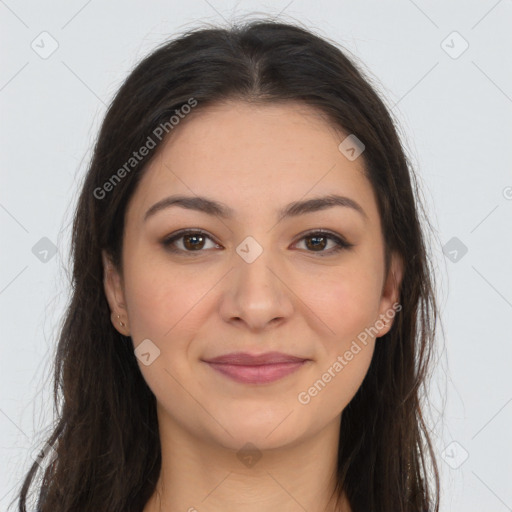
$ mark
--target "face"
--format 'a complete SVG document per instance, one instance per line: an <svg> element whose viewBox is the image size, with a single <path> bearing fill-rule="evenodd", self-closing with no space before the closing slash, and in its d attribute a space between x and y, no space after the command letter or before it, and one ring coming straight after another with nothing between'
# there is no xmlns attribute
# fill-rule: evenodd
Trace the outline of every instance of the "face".
<svg viewBox="0 0 512 512"><path fill-rule="evenodd" d="M392 327L402 270L400 260L393 254L390 272L385 276L383 236L373 189L363 173L363 157L350 160L337 148L346 136L333 128L318 112L301 104L250 105L231 101L195 112L182 122L149 165L126 211L121 274L114 269L104 254L106 292L116 329L132 338L140 370L157 399L159 422L188 432L207 441L237 450L249 441L261 449L292 445L339 421L342 412L364 380L377 340ZM244 359L238 353L254 356L278 352L266 360ZM232 354L236 355L214 364L213 359ZM338 201L325 202L327 196L339 196ZM174 203L168 197L188 198Z"/></svg>

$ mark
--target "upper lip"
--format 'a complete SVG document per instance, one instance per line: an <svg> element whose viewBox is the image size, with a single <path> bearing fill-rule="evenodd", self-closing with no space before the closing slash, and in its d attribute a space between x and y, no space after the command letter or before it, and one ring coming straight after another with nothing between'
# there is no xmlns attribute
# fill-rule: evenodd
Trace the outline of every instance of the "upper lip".
<svg viewBox="0 0 512 512"><path fill-rule="evenodd" d="M278 352L270 352L254 355L242 352L235 352L204 360L209 363L227 364L245 366L251 366L284 363L294 363L306 361L308 359Z"/></svg>

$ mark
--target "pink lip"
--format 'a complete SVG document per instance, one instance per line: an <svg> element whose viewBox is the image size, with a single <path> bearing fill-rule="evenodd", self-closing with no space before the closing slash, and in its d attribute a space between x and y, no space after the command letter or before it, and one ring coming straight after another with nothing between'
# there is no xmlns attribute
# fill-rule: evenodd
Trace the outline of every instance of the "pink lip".
<svg viewBox="0 0 512 512"><path fill-rule="evenodd" d="M239 352L224 355L204 361L214 369L228 377L238 382L245 383L262 384L276 381L298 370L307 360L307 359L276 352L254 355Z"/></svg>

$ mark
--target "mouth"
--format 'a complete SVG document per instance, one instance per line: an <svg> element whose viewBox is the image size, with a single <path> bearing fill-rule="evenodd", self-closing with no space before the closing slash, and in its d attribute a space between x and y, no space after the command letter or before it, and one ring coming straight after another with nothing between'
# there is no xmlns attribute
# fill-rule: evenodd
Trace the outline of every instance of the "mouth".
<svg viewBox="0 0 512 512"><path fill-rule="evenodd" d="M240 383L251 384L265 384L277 381L299 370L309 359L276 352L254 355L239 352L225 355L202 361L208 364L211 368L228 378Z"/></svg>

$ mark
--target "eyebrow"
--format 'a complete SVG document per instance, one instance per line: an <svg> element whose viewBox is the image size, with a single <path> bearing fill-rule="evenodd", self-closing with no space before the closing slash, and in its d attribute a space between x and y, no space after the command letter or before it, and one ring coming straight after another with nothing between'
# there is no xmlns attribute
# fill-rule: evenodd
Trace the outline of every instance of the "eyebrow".
<svg viewBox="0 0 512 512"><path fill-rule="evenodd" d="M206 197L198 196L193 197L180 195L173 195L159 201L149 208L145 214L144 221L158 212L170 207L175 206L197 211L227 219L233 218L235 214L234 210L223 203L210 199ZM352 209L368 220L368 216L364 210L357 202L350 198L334 194L331 195L299 201L293 202L278 211L278 222L289 217L295 217L301 215L319 211L338 206Z"/></svg>

